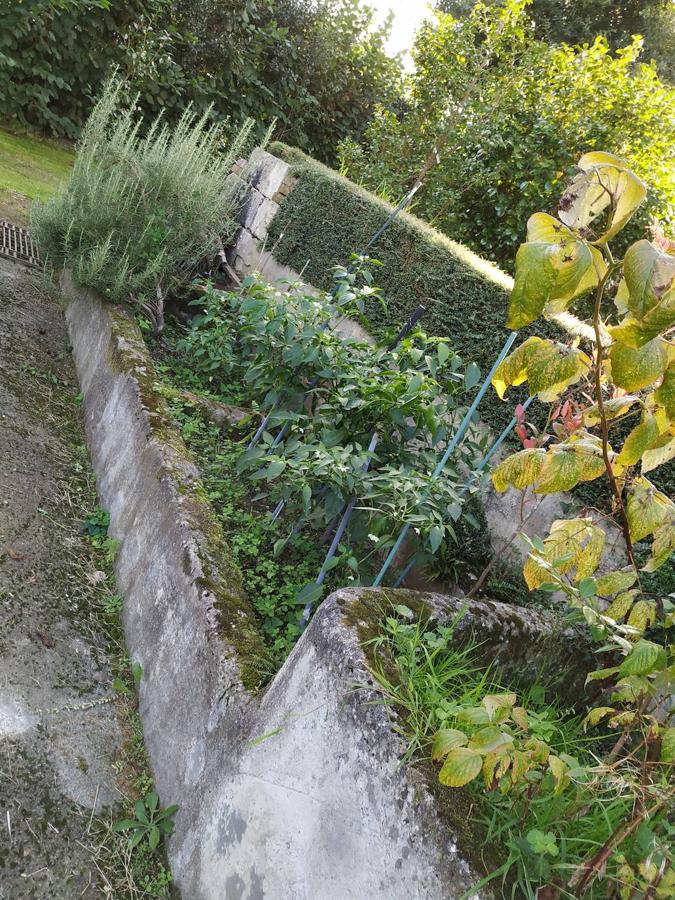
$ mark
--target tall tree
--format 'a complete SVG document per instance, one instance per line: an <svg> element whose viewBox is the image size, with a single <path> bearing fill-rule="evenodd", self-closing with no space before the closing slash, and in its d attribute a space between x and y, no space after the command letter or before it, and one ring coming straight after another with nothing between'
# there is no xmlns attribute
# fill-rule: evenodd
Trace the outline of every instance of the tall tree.
<svg viewBox="0 0 675 900"><path fill-rule="evenodd" d="M527 12L535 24L537 35L550 42L574 44L592 43L597 35L603 35L612 49L617 49L630 43L633 35L639 34L644 37L643 59L655 61L661 76L672 80L675 73L675 3L671 0L532 0ZM477 0L438 0L437 9L460 18L467 17ZM503 5L504 0L482 0L487 6Z"/></svg>

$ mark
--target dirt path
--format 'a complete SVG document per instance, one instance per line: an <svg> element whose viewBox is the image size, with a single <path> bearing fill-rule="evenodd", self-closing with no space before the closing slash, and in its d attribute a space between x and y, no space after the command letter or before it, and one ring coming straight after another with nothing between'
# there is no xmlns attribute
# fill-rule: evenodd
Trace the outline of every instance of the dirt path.
<svg viewBox="0 0 675 900"><path fill-rule="evenodd" d="M47 293L41 275L0 259L0 899L105 897L95 874L88 828L94 812L116 799L114 760L119 742L111 678L99 616L104 599L115 591L108 576L96 568L96 557L81 527L84 516L92 512L96 502L77 402L78 391L60 307Z"/></svg>

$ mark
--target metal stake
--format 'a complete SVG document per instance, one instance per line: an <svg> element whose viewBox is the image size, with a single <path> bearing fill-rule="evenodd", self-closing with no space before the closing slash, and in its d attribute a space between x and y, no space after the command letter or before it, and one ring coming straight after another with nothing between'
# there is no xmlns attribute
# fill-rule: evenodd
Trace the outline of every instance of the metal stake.
<svg viewBox="0 0 675 900"><path fill-rule="evenodd" d="M444 453L437 465L432 475L432 481L437 479L445 466L450 456L464 436L470 424L471 420L490 384L497 369L509 351L517 336L517 332L511 332L507 338L500 353L487 376ZM396 541L390 551L373 583L373 587L378 587L381 583L384 576L391 565L410 528L410 523L405 523Z"/></svg>

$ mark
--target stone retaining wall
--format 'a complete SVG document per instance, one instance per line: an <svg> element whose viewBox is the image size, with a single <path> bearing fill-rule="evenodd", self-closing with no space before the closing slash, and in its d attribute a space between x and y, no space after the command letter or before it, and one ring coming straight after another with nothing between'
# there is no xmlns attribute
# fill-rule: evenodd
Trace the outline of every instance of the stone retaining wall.
<svg viewBox="0 0 675 900"><path fill-rule="evenodd" d="M480 875L473 863L478 845L467 826L467 805L461 792L440 796L433 778L400 762L403 746L373 685L361 642L374 634L387 603L402 603L444 621L457 615L461 600L407 591L343 590L326 599L280 672L264 692L256 691L264 664L264 650L245 588L246 578L236 567L200 483L198 471L170 421L141 337L131 317L79 289L64 275L61 285L69 298L66 316L82 391L88 441L102 505L110 511L110 534L121 541L116 567L126 639L132 661L141 663L140 709L150 761L162 804L180 804L168 853L176 884L186 900L436 900L459 897ZM552 634L546 618L534 612L494 603L473 603L460 624L462 634L474 629L487 656L518 672L568 662L574 646L568 634ZM575 685L584 677L581 663Z"/></svg>

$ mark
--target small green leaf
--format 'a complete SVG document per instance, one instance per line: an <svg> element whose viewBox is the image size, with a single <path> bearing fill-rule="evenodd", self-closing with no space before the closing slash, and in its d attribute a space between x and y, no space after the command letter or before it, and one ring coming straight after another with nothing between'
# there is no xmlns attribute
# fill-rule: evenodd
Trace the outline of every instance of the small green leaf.
<svg viewBox="0 0 675 900"><path fill-rule="evenodd" d="M158 804L158 796L156 792L152 791L147 794L145 798L145 802L146 806L150 813L154 813L157 808Z"/></svg>
<svg viewBox="0 0 675 900"><path fill-rule="evenodd" d="M134 806L134 809L137 820L145 825L149 824L145 806L143 800L137 800Z"/></svg>
<svg viewBox="0 0 675 900"><path fill-rule="evenodd" d="M604 680L619 672L619 667L610 667L601 670L597 670L592 672L587 675L585 683L587 683L599 680Z"/></svg>
<svg viewBox="0 0 675 900"><path fill-rule="evenodd" d="M299 605L304 605L308 604L312 605L320 599L324 591L324 586L315 583L315 581L311 581L306 583L297 594L296 601Z"/></svg>
<svg viewBox="0 0 675 900"><path fill-rule="evenodd" d="M477 731L472 737L469 743L469 748L483 754L493 752L499 749L513 744L513 738L508 734L504 732L496 725L491 725Z"/></svg>
<svg viewBox="0 0 675 900"><path fill-rule="evenodd" d="M151 850L155 850L159 844L161 836L160 830L157 826L153 826L149 831L148 840L149 846Z"/></svg>
<svg viewBox="0 0 675 900"><path fill-rule="evenodd" d="M557 845L555 833L551 832L545 833L538 829L530 829L526 836L527 841L534 853L541 855L557 856L559 852Z"/></svg>
<svg viewBox="0 0 675 900"><path fill-rule="evenodd" d="M464 386L465 390L470 391L479 383L481 376L481 372L476 363L472 362L467 367L464 374Z"/></svg>
<svg viewBox="0 0 675 900"><path fill-rule="evenodd" d="M444 530L441 526L433 525L429 532L429 540L432 553L436 553L443 541L444 534Z"/></svg>
<svg viewBox="0 0 675 900"><path fill-rule="evenodd" d="M595 578L588 577L581 580L578 585L579 594L582 599L588 599L596 595L597 589L597 583Z"/></svg>
<svg viewBox="0 0 675 900"><path fill-rule="evenodd" d="M120 832L136 828L140 825L136 820L125 819L117 822L112 825L112 830L116 832Z"/></svg>
<svg viewBox="0 0 675 900"><path fill-rule="evenodd" d="M268 482L275 479L283 472L286 467L286 460L275 460L267 467L265 475Z"/></svg>
<svg viewBox="0 0 675 900"><path fill-rule="evenodd" d="M665 656L665 652L664 648L652 642L642 639L636 645L620 666L619 673L622 677L634 675L642 675L649 674L659 663Z"/></svg>

